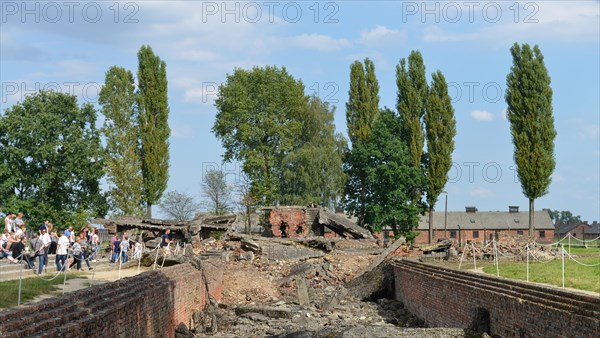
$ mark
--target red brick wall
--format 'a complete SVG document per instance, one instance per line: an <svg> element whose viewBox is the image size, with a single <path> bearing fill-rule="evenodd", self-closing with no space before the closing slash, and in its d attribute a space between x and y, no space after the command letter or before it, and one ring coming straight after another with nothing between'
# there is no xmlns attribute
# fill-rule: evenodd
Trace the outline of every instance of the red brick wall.
<svg viewBox="0 0 600 338"><path fill-rule="evenodd" d="M579 337L597 337L600 330L600 317L598 313L600 306L600 298L522 282L492 276L445 269L415 262L400 261L394 265L395 281L395 298L403 302L409 311L426 322L429 326L467 328L472 326L477 308L488 310L491 336L510 337L562 337L575 335Z"/></svg>
<svg viewBox="0 0 600 338"><path fill-rule="evenodd" d="M579 239L584 239L584 236L587 229L589 232L590 227L587 224L583 223L581 224L570 231L569 232L571 235Z"/></svg>
<svg viewBox="0 0 600 338"><path fill-rule="evenodd" d="M203 309L206 303L205 289L201 272L189 264L185 264L147 272L119 281L95 286L61 296L51 298L29 305L23 305L0 312L0 336L4 338L13 337L36 336L51 337L70 336L109 337L113 336L134 337L174 337L174 327L182 322L190 328L192 313Z"/></svg>
<svg viewBox="0 0 600 338"><path fill-rule="evenodd" d="M282 209L276 208L270 211L269 222L271 226L271 230L274 237L302 238L308 236L310 230L305 220L305 212L303 209L297 208ZM285 233L282 233L281 229L282 221L286 226Z"/></svg>

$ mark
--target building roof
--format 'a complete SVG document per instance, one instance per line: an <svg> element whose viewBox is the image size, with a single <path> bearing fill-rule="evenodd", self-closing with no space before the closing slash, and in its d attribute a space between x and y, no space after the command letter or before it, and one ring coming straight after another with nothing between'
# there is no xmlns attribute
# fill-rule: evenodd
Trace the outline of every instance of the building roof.
<svg viewBox="0 0 600 338"><path fill-rule="evenodd" d="M527 230L529 227L529 215L528 211L514 212L505 211L485 212L448 211L447 216L446 230L458 230L458 224L461 230ZM535 230L554 230L554 225L547 211L534 211ZM434 211L433 216L434 229L444 229L444 211ZM418 230L425 230L429 229L429 215L427 213L421 216L419 221Z"/></svg>
<svg viewBox="0 0 600 338"><path fill-rule="evenodd" d="M585 232L587 234L592 234L599 235L600 237L600 223L595 222L589 225L589 229L586 229Z"/></svg>
<svg viewBox="0 0 600 338"><path fill-rule="evenodd" d="M565 234L580 226L581 225L585 225L585 223L581 222L575 222L573 223L556 224L555 227L555 231L558 235Z"/></svg>

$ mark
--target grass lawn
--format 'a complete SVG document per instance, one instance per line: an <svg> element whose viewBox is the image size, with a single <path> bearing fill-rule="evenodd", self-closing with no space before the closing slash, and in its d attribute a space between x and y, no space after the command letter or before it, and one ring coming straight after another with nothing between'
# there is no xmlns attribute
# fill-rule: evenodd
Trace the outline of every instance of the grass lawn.
<svg viewBox="0 0 600 338"><path fill-rule="evenodd" d="M591 246L587 248L578 246L571 246L569 250L568 245L565 245L565 251L569 252L572 254L583 255L587 255L596 254L600 253L600 247L591 247Z"/></svg>
<svg viewBox="0 0 600 338"><path fill-rule="evenodd" d="M38 296L44 294L48 294L58 290L64 281L64 276L61 275L50 281L45 280L39 277L24 278L22 281L21 304L33 299ZM19 279L0 282L0 308L7 308L17 306L18 299ZM77 278L87 278L81 273L67 273L67 280Z"/></svg>
<svg viewBox="0 0 600 338"><path fill-rule="evenodd" d="M583 266L574 261L569 259L565 259L565 287L590 291L600 293L600 265L592 267L587 266ZM558 259L545 263L529 263L529 280L533 282L551 284L557 286L562 286L562 260ZM514 262L512 263L503 263L499 264L499 272L502 277L524 280L526 280L526 262ZM586 264L596 264L600 263L600 255L593 257L581 257L575 258L580 262ZM496 275L496 269L495 265L490 265L483 268L484 272Z"/></svg>

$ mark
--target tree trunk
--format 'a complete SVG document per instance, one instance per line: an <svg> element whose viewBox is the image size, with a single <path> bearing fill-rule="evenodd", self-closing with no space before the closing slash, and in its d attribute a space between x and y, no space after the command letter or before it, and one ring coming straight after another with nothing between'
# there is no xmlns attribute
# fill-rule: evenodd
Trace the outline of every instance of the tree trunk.
<svg viewBox="0 0 600 338"><path fill-rule="evenodd" d="M246 229L246 233L249 234L251 229L250 211L250 206L246 206L246 222L245 227Z"/></svg>
<svg viewBox="0 0 600 338"><path fill-rule="evenodd" d="M147 201L146 217L147 219L151 219L152 217L152 204L148 202Z"/></svg>
<svg viewBox="0 0 600 338"><path fill-rule="evenodd" d="M429 209L429 244L432 244L434 239L433 220L433 207L430 206Z"/></svg>
<svg viewBox="0 0 600 338"><path fill-rule="evenodd" d="M529 198L529 236L534 236L534 199Z"/></svg>

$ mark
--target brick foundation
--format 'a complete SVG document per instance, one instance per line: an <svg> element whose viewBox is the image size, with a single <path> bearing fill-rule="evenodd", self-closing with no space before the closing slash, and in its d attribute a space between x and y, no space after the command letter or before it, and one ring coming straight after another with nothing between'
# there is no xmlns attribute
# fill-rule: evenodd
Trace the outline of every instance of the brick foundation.
<svg viewBox="0 0 600 338"><path fill-rule="evenodd" d="M29 305L23 305L0 312L0 336L4 338L32 336L52 337L73 336L106 337L118 336L125 337L174 337L174 327L182 322L190 328L193 313L202 310L207 302L205 285L201 271L188 264L182 264L158 270L149 271L136 276L88 288L61 296L51 298Z"/></svg>
<svg viewBox="0 0 600 338"><path fill-rule="evenodd" d="M509 337L564 337L568 336L587 337L597 337L600 330L600 297L595 297L498 277L440 268L425 264L407 261L401 261L394 264L395 286L395 298L403 302L408 310L431 326L438 327L467 328L476 326L494 336Z"/></svg>

